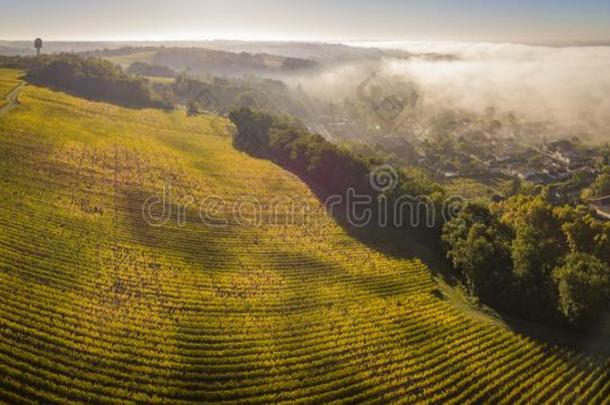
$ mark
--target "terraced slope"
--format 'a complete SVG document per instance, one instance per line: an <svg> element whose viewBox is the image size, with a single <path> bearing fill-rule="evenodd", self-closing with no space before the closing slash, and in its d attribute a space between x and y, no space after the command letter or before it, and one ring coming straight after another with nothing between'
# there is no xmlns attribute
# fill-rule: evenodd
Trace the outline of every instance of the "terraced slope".
<svg viewBox="0 0 610 405"><path fill-rule="evenodd" d="M608 402L610 395L608 362L518 335L503 326L480 320L434 294L436 284L421 261L391 258L361 245L320 211L307 220L278 221L270 208L276 196L296 196L319 208L317 200L302 182L267 161L257 160L235 151L223 126L209 118L149 110L135 111L78 99L30 85L23 90L18 108L0 119L0 400L8 402L184 403L189 402L265 403L276 402L471 402ZM241 222L222 227L203 225L193 202L178 216L175 206L212 196L222 197L228 205L248 195L259 200L265 212L259 219L245 206ZM173 209L171 219L162 227L149 226L143 218L141 206L150 196L161 193L165 186ZM256 217L263 225L247 224ZM222 214L229 218L229 207Z"/></svg>

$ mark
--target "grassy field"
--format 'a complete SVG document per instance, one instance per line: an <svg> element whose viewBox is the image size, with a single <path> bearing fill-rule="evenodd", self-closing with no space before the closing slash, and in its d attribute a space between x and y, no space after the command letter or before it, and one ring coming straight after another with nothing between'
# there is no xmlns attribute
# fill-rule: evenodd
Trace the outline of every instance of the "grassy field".
<svg viewBox="0 0 610 405"><path fill-rule="evenodd" d="M318 200L301 181L271 163L234 151L225 124L210 117L187 117L184 113L126 109L82 100L29 85L22 92L19 106L0 120L0 402L186 403L190 402L265 403L280 402L352 402L533 403L602 403L610 398L610 372L607 359L574 351L517 334L504 325L473 314L440 295L428 268L420 260L391 257L358 243L321 211L310 220L279 225L270 224L272 202L276 196L295 196L319 208ZM140 208L149 196L161 193L166 183L172 186L167 196L173 207L215 195L231 203L249 194L263 203L262 226L231 224L223 228L204 225L192 206L160 228L145 223Z"/></svg>
<svg viewBox="0 0 610 405"><path fill-rule="evenodd" d="M168 77L148 76L144 76L144 77L152 82L152 83L169 84L173 83L176 80L173 78Z"/></svg>
<svg viewBox="0 0 610 405"><path fill-rule="evenodd" d="M126 67L136 62L151 63L157 51L146 51L144 52L135 52L131 54L105 57L103 58L113 63Z"/></svg>
<svg viewBox="0 0 610 405"><path fill-rule="evenodd" d="M510 187L511 180L501 175L497 175L493 176L481 176L476 178L470 177L461 177L448 180L444 185L448 193L452 195L459 195L469 199L478 198L490 201L494 195L504 195Z"/></svg>

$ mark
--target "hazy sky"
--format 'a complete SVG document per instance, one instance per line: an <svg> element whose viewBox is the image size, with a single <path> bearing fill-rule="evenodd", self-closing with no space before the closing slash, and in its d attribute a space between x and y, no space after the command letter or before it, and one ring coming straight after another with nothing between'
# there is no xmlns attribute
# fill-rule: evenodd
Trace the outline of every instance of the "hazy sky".
<svg viewBox="0 0 610 405"><path fill-rule="evenodd" d="M402 0L304 0L300 1L264 0L95 0L0 0L0 39L28 39L39 36L49 39L89 40L118 39L126 40L197 39L225 38L236 39L277 39L354 40L358 39L517 41L579 40L610 41L610 0L467 0L426 0L422 1Z"/></svg>

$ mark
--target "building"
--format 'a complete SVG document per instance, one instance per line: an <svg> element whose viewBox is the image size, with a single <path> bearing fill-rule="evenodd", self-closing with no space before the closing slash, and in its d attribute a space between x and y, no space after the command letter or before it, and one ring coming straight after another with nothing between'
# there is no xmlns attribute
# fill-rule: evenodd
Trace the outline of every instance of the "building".
<svg viewBox="0 0 610 405"><path fill-rule="evenodd" d="M559 140L549 143L546 147L547 151L552 158L568 167L568 168L573 169L586 165L588 159L586 153L583 153L575 144L568 140Z"/></svg>

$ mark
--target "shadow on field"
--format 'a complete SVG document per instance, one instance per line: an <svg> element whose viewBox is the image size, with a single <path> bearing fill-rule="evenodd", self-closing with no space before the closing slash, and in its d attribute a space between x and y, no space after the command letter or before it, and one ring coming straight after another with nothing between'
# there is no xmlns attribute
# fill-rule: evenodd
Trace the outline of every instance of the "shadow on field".
<svg viewBox="0 0 610 405"><path fill-rule="evenodd" d="M444 255L440 254L442 250L438 237L433 237L428 228L424 230L415 228L407 229L400 229L389 226L383 227L373 224L361 227L354 226L350 222L344 207L339 208L335 207L331 210L327 210L327 214L331 216L337 224L351 237L368 247L389 257L397 259L419 259L427 265L435 276L441 277L448 285L455 285L457 281L450 273L451 268ZM291 167L281 164L272 159L269 159L297 177L309 187L323 207L328 199L336 194L329 193L318 184Z"/></svg>
<svg viewBox="0 0 610 405"><path fill-rule="evenodd" d="M459 282L452 272L452 267L442 253L440 238L416 229L400 229L373 225L358 227L351 225L344 210L335 209L330 213L337 224L350 236L372 249L395 259L419 259L426 265L439 284L439 288L432 293L439 299L448 301L462 309L467 316L487 323L504 326L518 334L534 339L540 342L569 348L580 351L600 361L606 361L610 353L610 314L607 322L584 336L560 329L500 313L481 303L474 303L458 291ZM292 173L305 183L323 205L332 194L328 193L318 184L298 171L273 159L257 156L259 158L267 158Z"/></svg>
<svg viewBox="0 0 610 405"><path fill-rule="evenodd" d="M153 224L144 217L143 210L151 196L140 190L126 189L120 195L116 202L117 208L116 227L127 230L128 237L141 244L148 247L162 250L173 255L179 254L187 261L209 270L222 271L229 268L235 257L225 247L219 237L230 238L235 227L224 228L223 233L219 234L216 228L201 226L198 211L193 208L185 208L165 201L161 204L151 205L149 214L160 224Z"/></svg>

